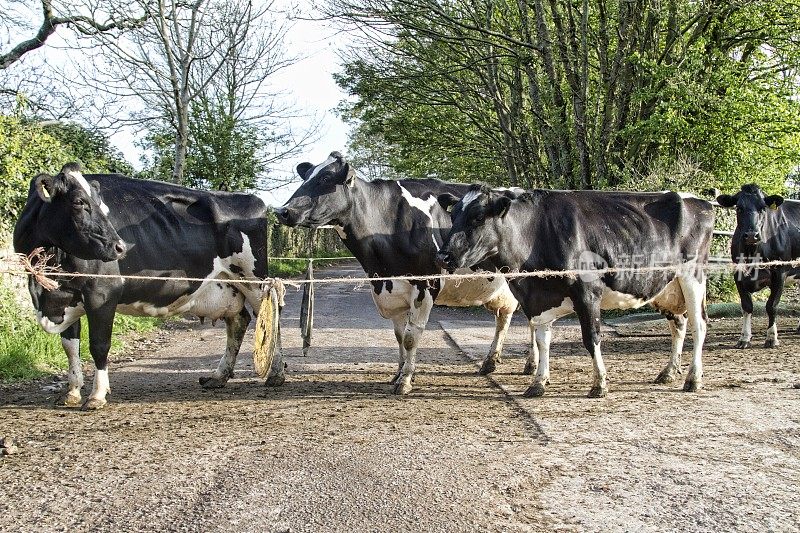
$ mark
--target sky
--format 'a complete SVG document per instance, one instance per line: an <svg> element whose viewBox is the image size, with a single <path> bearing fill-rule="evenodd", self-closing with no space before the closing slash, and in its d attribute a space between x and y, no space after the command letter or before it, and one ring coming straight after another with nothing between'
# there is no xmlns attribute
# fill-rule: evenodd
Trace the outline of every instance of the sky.
<svg viewBox="0 0 800 533"><path fill-rule="evenodd" d="M293 129L304 130L314 122L315 116L320 125L316 132L318 139L303 150L296 161L288 160L282 164L287 168L280 169L282 175L296 175L294 169L297 164L306 161L316 164L325 160L334 149L346 154L348 126L335 115L334 108L347 96L335 83L333 76L340 68L340 61L336 51L346 45L343 33L339 33L328 23L306 19L294 19L292 29L288 32L286 46L289 57L301 57L299 61L278 73L273 81L274 87L286 91L289 101L305 118L294 119ZM128 161L139 167L141 150L135 146L133 134L128 131L122 131L111 136L111 142L122 151ZM257 193L268 205L282 205L299 185L299 181L272 191L264 191ZM308 14L310 10L310 0L299 0L301 12Z"/></svg>

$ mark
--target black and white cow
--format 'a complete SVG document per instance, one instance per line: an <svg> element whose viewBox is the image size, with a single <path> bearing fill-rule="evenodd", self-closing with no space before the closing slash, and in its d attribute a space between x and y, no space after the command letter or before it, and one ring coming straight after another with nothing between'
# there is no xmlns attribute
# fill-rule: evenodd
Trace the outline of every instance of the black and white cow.
<svg viewBox="0 0 800 533"><path fill-rule="evenodd" d="M720 206L728 208L735 206L737 223L731 243L731 254L734 263L747 263L791 260L800 257L800 201L786 200L780 195L766 196L756 184L743 185L735 195L721 195L716 198ZM774 347L779 345L777 333L776 313L785 283L800 279L800 269L785 266L765 268L752 268L734 273L734 278L740 298L743 315L743 324L741 336L736 348L749 348L752 336L751 323L753 308L752 294L766 287L771 290L766 305L766 310L769 321L765 347Z"/></svg>
<svg viewBox="0 0 800 533"><path fill-rule="evenodd" d="M83 381L79 350L80 316L87 315L89 330L89 348L96 368L93 389L83 409L103 408L109 388L107 361L115 312L143 316L166 316L184 313L225 320L227 328L227 349L213 374L199 379L206 388L223 387L230 376L251 314L246 303L257 313L262 296L258 284L228 284L227 280L262 279L266 276L266 206L259 198L246 194L197 191L166 183L132 179L118 175L82 175L78 164L68 164L55 176L41 174L32 180L27 202L14 229L14 250L27 254L39 246L56 251L55 261L66 271L78 273L153 276L159 280L134 280L118 278L59 278L59 288L48 292L31 278L28 284L40 324L45 331L61 334L62 344L69 360L69 388L62 402L69 406L80 406ZM284 377L282 361L273 366L271 383L279 384ZM171 281L172 277L201 278L205 281Z"/></svg>
<svg viewBox="0 0 800 533"><path fill-rule="evenodd" d="M470 186L431 179L419 180L376 180L368 182L357 178L353 169L338 152L333 152L322 164L301 163L296 170L305 181L283 207L276 210L278 221L289 226L316 227L322 225L334 225L345 245L358 260L369 277L382 277L441 274L442 269L436 265L436 254L450 228L450 217L437 202L437 196L446 193L458 196L465 194ZM385 318L392 320L399 347L399 370L392 381L396 395L410 392L419 339L426 326L433 304L456 306L484 305L496 314L496 331L489 353L481 368L482 373L492 372L499 358L512 315L519 305L501 276L457 282L391 280L374 282L372 296L379 313ZM526 364L527 373L533 373L536 357L533 353Z"/></svg>
<svg viewBox="0 0 800 533"><path fill-rule="evenodd" d="M600 309L635 308L648 303L663 312L669 320L672 333L672 357L656 381L664 383L671 382L681 373L680 358L686 331L685 312L692 327L694 340L693 359L683 388L688 392L702 388L702 349L706 331L705 295L706 277L702 267L707 261L713 228L713 209L709 202L673 193L642 193L536 190L513 199L498 195L486 187L475 186L460 200L446 194L439 199L443 206L452 207L453 227L438 256L439 263L450 270L461 267L474 267L486 261L495 268L525 271L611 268L680 265L678 270L594 274L588 273L575 277L527 277L510 279L510 287L531 323L537 327L536 336L540 359L536 376L525 396L541 396L549 379L549 349L552 322L575 310L581 326L583 344L593 358L595 379L588 396L601 397L607 394L606 372L600 349Z"/></svg>

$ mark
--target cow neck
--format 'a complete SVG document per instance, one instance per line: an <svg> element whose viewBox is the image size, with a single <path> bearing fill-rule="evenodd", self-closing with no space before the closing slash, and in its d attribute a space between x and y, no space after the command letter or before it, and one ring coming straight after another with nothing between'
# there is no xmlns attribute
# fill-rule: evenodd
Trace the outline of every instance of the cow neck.
<svg viewBox="0 0 800 533"><path fill-rule="evenodd" d="M378 183L362 181L357 181L355 186L351 189L350 208L346 215L338 219L339 223L343 228L346 235L343 241L348 250L353 254L368 274L378 274L382 272L380 257L381 253L376 248L378 244L373 237L378 229L375 224L383 221L396 219L397 213L397 205L392 206L391 198L384 198L387 190Z"/></svg>
<svg viewBox="0 0 800 533"><path fill-rule="evenodd" d="M548 214L539 194L535 190L529 199L513 201L500 226L500 242L507 243L517 241L523 236L525 242L517 242L515 246L501 245L498 253L493 259L497 268L509 268L513 270L529 270L542 267L536 263L535 258L541 255L536 253L531 254L531 250L536 251L542 246L547 245L542 236Z"/></svg>

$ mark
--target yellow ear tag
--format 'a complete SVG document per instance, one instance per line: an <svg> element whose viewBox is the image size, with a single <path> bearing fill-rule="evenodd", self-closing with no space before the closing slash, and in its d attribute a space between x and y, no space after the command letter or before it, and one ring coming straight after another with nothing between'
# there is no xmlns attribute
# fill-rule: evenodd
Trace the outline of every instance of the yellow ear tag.
<svg viewBox="0 0 800 533"><path fill-rule="evenodd" d="M773 210L777 210L778 208L777 203L771 203L769 207Z"/></svg>

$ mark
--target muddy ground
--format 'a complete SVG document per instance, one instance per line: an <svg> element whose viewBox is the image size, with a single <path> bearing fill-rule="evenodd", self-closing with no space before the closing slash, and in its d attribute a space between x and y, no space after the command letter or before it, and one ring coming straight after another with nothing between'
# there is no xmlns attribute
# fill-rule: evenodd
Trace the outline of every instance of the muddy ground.
<svg viewBox="0 0 800 533"><path fill-rule="evenodd" d="M523 321L515 318L503 363L491 378L477 375L474 359L484 356L494 327L487 311L435 309L423 340L415 388L408 397L393 397L386 382L396 367L396 344L389 323L376 314L367 287L319 286L314 347L307 358L301 357L298 323L300 293L290 288L282 323L289 378L283 388L267 389L252 371L252 331L248 337L234 378L225 389L205 392L196 381L212 369L224 345L224 328L186 319L130 344L111 366L112 394L104 411L89 413L54 407L53 381L0 386L0 437L12 436L20 446L17 454L0 458L0 531L654 531L797 531L800 527L800 403L800 337L793 334L795 320L783 319L780 348L734 350L738 320L712 321L705 356L705 390L696 394L681 393L680 386L650 383L666 362L670 345L666 325L620 328L625 337L608 327L604 341L610 395L601 401L585 398L591 384L591 362L581 348L577 327L568 321L554 333L551 385L543 399L521 398L530 378L520 375L528 333ZM345 266L326 275L358 275L357 266ZM764 339L764 323L754 321L758 344Z"/></svg>

